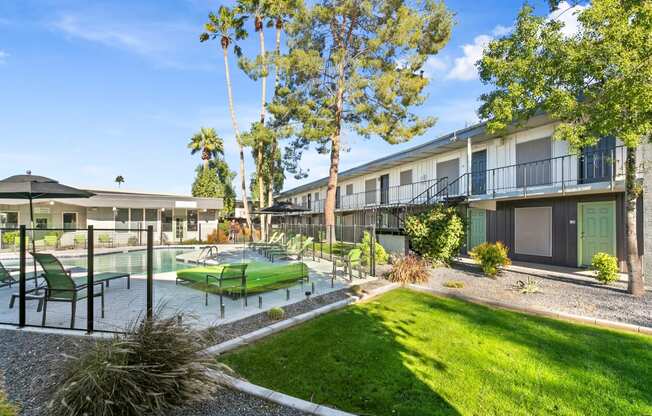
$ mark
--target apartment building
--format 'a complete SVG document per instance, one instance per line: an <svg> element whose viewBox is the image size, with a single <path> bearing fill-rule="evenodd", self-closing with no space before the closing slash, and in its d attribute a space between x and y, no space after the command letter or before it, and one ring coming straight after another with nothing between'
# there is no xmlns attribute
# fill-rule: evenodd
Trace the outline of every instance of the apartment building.
<svg viewBox="0 0 652 416"><path fill-rule="evenodd" d="M468 220L467 246L472 247L484 241L503 241L510 249L511 257L516 260L575 267L587 266L595 252L602 251L616 255L624 266L626 248L624 181L626 150L615 137L605 137L594 147L573 154L566 142L551 139L556 123L542 113L522 125L511 128L503 135L489 135L483 122L445 135L423 144L367 163L340 173L336 201L337 224L377 225L380 233L400 234L403 215L414 207L422 207L440 203L456 204ZM310 209L310 214L297 216L294 221L316 223L322 222L327 177L280 193L279 200L288 200ZM639 212L639 251L643 252L643 223L652 228L651 221L644 221L642 197Z"/></svg>

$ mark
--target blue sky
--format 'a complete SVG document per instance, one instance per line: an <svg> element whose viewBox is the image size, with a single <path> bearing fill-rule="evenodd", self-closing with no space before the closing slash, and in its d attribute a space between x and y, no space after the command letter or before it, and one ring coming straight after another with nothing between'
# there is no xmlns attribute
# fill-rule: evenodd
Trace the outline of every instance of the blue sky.
<svg viewBox="0 0 652 416"><path fill-rule="evenodd" d="M225 141L227 159L233 170L237 170L238 155L227 108L223 66L218 43L200 44L197 39L209 10L216 10L221 2L202 0L122 0L100 1L66 0L0 0L0 178L29 170L34 173L56 178L65 183L84 187L115 188L113 180L118 173L126 178L125 189L188 194L199 159L187 151L186 142L201 126L214 127ZM432 81L428 89L429 98L419 113L437 116L440 120L427 134L406 144L392 146L375 137L367 141L348 135L344 139L350 151L343 154L341 168L345 169L425 141L476 121L477 98L485 88L478 80L473 65L486 42L509 28L522 4L521 0L479 1L449 0L446 5L456 13L452 40L441 53L429 61L428 72ZM259 110L259 85L244 76L232 61L236 109L242 129L257 118ZM329 158L313 151L304 156L303 166L310 169L310 180L326 176ZM256 53L256 45L253 40L243 43L245 52ZM548 13L543 1L534 1L539 13ZM252 172L253 164L248 151L248 173ZM296 180L288 178L286 188L296 185Z"/></svg>

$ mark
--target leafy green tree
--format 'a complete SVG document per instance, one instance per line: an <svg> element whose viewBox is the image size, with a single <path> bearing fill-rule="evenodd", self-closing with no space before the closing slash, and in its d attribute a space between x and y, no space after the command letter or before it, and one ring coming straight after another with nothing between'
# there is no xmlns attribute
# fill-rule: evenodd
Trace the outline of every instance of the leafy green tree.
<svg viewBox="0 0 652 416"><path fill-rule="evenodd" d="M233 45L233 49L237 57L242 56L242 50L235 42L246 37L247 33L243 26L246 17L237 10L233 10L224 6L220 6L218 10L217 14L209 13L209 20L204 26L205 32L200 35L200 41L203 42L210 40L219 40L222 48L224 61L226 86L227 88L227 100L233 128L237 142L239 146L241 190L243 200L247 200L247 190L245 166L244 147L241 137L234 105L228 53L230 46ZM243 212L247 223L251 229L251 219L248 206L245 204Z"/></svg>
<svg viewBox="0 0 652 416"><path fill-rule="evenodd" d="M121 175L119 175L115 178L114 183L115 181L118 185L118 187L121 187L121 184L125 182L125 180L123 176Z"/></svg>
<svg viewBox="0 0 652 416"><path fill-rule="evenodd" d="M288 54L278 58L283 85L278 87L276 100L268 107L273 114L290 115L296 125L294 133L299 145L316 142L321 153L330 152L330 165L325 206L325 225L335 225L335 197L340 159L342 129L351 129L363 137L378 136L390 143L401 143L423 133L436 122L432 117L420 118L410 110L424 102L425 97L422 93L429 80L421 75L427 58L440 50L449 40L452 24L452 16L443 3L430 0L417 1L395 0L321 0L299 11L286 26L288 37Z"/></svg>
<svg viewBox="0 0 652 416"><path fill-rule="evenodd" d="M213 158L224 154L224 147L223 140L221 139L213 128L206 128L202 127L199 132L194 135L190 140L188 147L193 155L201 151L201 157L203 161L203 168L208 169L209 165L209 161Z"/></svg>
<svg viewBox="0 0 652 416"><path fill-rule="evenodd" d="M235 192L233 188L232 183L235 173L230 170L226 162L221 158L217 158L210 161L208 169L202 166L198 166L196 170L197 175L192 186L192 195L196 197L222 198L224 204L223 213L229 215L234 212L235 204Z"/></svg>
<svg viewBox="0 0 652 416"><path fill-rule="evenodd" d="M570 37L562 34L563 23L534 15L532 7L525 5L520 12L513 31L507 36L490 43L478 65L481 79L495 89L482 96L481 117L488 121L487 129L493 133L501 132L510 125L522 123L540 111L544 111L560 123L555 128L554 138L568 141L571 147L576 150L595 145L603 136L615 136L623 142L627 149L626 162L627 262L629 274L629 292L638 296L645 294L636 235L636 201L642 190L636 178L636 151L641 142L648 139L652 129L652 2L625 0L594 0L578 14L579 31Z"/></svg>

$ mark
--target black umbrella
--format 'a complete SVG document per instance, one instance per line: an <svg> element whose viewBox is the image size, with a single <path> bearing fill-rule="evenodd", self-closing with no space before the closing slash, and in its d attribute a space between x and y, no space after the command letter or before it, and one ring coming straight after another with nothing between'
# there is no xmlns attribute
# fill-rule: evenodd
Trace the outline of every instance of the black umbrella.
<svg viewBox="0 0 652 416"><path fill-rule="evenodd" d="M268 207L259 210L254 214L284 214L296 212L306 212L311 210L309 209L295 205L290 202L280 201L282 202L276 202L272 205Z"/></svg>
<svg viewBox="0 0 652 416"><path fill-rule="evenodd" d="M93 196L94 194L90 192L63 185L52 179L40 176L33 175L29 172L25 175L18 175L12 176L0 181L0 199L25 199L29 200L31 229L32 237L32 248L35 253L34 228L33 199L39 199L81 198L88 198Z"/></svg>

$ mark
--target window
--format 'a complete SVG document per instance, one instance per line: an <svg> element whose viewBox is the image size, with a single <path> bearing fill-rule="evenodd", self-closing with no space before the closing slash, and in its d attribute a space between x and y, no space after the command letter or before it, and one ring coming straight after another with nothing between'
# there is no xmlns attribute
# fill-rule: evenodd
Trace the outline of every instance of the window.
<svg viewBox="0 0 652 416"><path fill-rule="evenodd" d="M63 228L67 230L73 230L77 228L77 213L63 213Z"/></svg>
<svg viewBox="0 0 652 416"><path fill-rule="evenodd" d="M517 165L516 172L516 177L517 187L544 185L551 183L551 142L550 138L544 138L521 143L516 145L516 161Z"/></svg>
<svg viewBox="0 0 652 416"><path fill-rule="evenodd" d="M143 224L144 216L143 209L131 209L131 222L130 220L132 230L141 229L145 227L144 222Z"/></svg>
<svg viewBox="0 0 652 416"><path fill-rule="evenodd" d="M157 229L157 225L158 215L157 209L146 209L145 212L145 217L146 227L152 225L155 231Z"/></svg>
<svg viewBox="0 0 652 416"><path fill-rule="evenodd" d="M118 208L115 212L115 228L118 229L123 230L127 230L129 227L128 220L129 222L129 209L127 208Z"/></svg>
<svg viewBox="0 0 652 416"><path fill-rule="evenodd" d="M335 207L336 209L340 209L341 207L341 190L340 186L337 186L336 189L336 202Z"/></svg>
<svg viewBox="0 0 652 416"><path fill-rule="evenodd" d="M514 230L515 234L515 252L519 254L548 257L552 257L552 207L528 207L526 208L515 208Z"/></svg>
<svg viewBox="0 0 652 416"><path fill-rule="evenodd" d="M18 212L0 212L0 228L6 228L11 229L18 228Z"/></svg>
<svg viewBox="0 0 652 416"><path fill-rule="evenodd" d="M35 218L35 228L38 229L47 229L48 227L48 218L44 217L40 217L42 218Z"/></svg>
<svg viewBox="0 0 652 416"><path fill-rule="evenodd" d="M314 200L315 202L319 201L320 197L320 193L319 192L315 192L314 195Z"/></svg>
<svg viewBox="0 0 652 416"><path fill-rule="evenodd" d="M197 210L188 210L187 213L187 231L192 232L197 231L198 227L198 217Z"/></svg>
<svg viewBox="0 0 652 416"><path fill-rule="evenodd" d="M310 209L312 208L311 203L311 194L308 194L307 197L307 208Z"/></svg>
<svg viewBox="0 0 652 416"><path fill-rule="evenodd" d="M365 183L365 204L375 204L376 202L376 179L374 178L375 179L366 180Z"/></svg>
<svg viewBox="0 0 652 416"><path fill-rule="evenodd" d="M161 221L162 223L161 228L163 232L171 232L172 230L172 226L173 218L171 210L161 211Z"/></svg>
<svg viewBox="0 0 652 416"><path fill-rule="evenodd" d="M406 185L408 185L412 183L412 170L410 169L411 170L401 171L400 174L400 184L401 186Z"/></svg>
<svg viewBox="0 0 652 416"><path fill-rule="evenodd" d="M354 191L354 189L353 184L349 184L347 185L346 186L346 195L353 195Z"/></svg>

